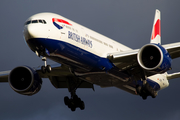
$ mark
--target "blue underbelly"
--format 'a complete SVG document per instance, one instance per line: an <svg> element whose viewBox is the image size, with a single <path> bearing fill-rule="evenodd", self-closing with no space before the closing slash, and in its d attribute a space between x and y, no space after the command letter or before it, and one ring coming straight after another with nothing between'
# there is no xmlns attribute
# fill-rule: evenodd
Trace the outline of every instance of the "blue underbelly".
<svg viewBox="0 0 180 120"><path fill-rule="evenodd" d="M37 38L35 39L31 39L27 41L28 45L30 45L31 48L37 49L43 49L41 48L48 50L49 54L48 58L49 57L51 60L51 57L59 57L60 59L59 63L61 63L64 61L68 62L66 63L67 65L69 61L70 64L74 64L76 66L80 65L78 66L82 67L83 66L89 69L90 70L94 69L97 70L97 69L102 70L109 71L114 65L108 60L110 59L100 57L83 49L80 48L68 43L58 40L49 39L41 38Z"/></svg>

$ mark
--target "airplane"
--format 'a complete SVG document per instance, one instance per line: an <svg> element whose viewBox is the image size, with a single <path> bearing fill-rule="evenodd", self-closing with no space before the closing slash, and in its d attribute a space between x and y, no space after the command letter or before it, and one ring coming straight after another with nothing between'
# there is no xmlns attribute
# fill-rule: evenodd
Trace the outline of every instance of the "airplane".
<svg viewBox="0 0 180 120"><path fill-rule="evenodd" d="M150 42L139 49L132 49L120 43L85 27L66 18L54 13L39 13L32 16L26 20L23 31L25 42L34 53L44 61L44 65L40 67L19 66L11 70L0 72L0 82L8 82L12 89L19 94L31 96L39 92L42 84L42 78L49 78L50 81L55 88L67 88L70 93L71 97L65 96L64 99L64 103L73 111L75 111L77 107L84 111L85 107L84 102L77 96L76 91L79 88L90 88L94 90L94 84L104 88L109 87L115 87L123 90L135 95L138 95L145 100L149 96L155 98L159 91L169 86L169 80L180 77L180 72L169 74L166 72L171 69L171 60L180 57L180 42L165 45L161 45L161 12L156 8L155 14ZM57 63L51 65L47 64L47 59L51 59Z"/></svg>

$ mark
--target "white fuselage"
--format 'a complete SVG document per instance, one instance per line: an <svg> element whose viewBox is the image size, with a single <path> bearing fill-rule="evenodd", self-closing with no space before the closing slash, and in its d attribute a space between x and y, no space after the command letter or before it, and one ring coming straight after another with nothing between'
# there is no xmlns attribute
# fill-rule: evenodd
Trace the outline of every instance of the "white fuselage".
<svg viewBox="0 0 180 120"><path fill-rule="evenodd" d="M135 87L126 83L122 80L128 76L124 76L119 78L112 72L108 72L116 65L108 61L107 57L108 53L112 53L125 51L132 50L132 49L121 44L111 39L89 29L59 15L51 13L41 13L33 16L28 19L25 25L24 30L24 36L27 43L31 49L35 52L39 52L40 55L45 56L60 63L65 64L75 69L79 73L84 71L89 74L82 77L82 78L91 83L99 85L105 87L114 86L135 94ZM165 74L158 74L148 78L150 83L157 91L166 87L169 85L168 81ZM92 74L96 72L96 74L101 73L101 77L99 74L96 79ZM79 72L79 68L81 71ZM96 70L93 69L100 69Z"/></svg>

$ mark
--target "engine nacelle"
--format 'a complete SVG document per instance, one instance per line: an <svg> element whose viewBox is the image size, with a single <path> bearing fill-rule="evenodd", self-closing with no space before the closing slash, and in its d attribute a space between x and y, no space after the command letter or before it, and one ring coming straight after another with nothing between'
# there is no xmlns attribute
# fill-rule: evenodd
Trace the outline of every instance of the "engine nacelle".
<svg viewBox="0 0 180 120"><path fill-rule="evenodd" d="M171 70L171 58L169 54L165 48L164 48L159 44L146 44L148 45L144 45L139 51L137 57L138 62L141 67L146 70L157 73L163 73L169 70L170 68Z"/></svg>
<svg viewBox="0 0 180 120"><path fill-rule="evenodd" d="M18 93L25 95L30 95L28 96L36 94L41 88L42 83L42 79L41 79L36 71L31 68L27 66L19 66L21 67L17 67L12 70L9 75L8 81L12 89Z"/></svg>

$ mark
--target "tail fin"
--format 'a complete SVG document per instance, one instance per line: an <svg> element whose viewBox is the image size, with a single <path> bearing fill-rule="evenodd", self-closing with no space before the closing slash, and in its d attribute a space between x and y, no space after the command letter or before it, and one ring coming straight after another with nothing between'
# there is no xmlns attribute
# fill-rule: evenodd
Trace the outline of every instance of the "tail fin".
<svg viewBox="0 0 180 120"><path fill-rule="evenodd" d="M155 14L153 26L151 35L151 39L150 43L154 43L159 44L157 43L161 44L161 14L159 10L157 9L156 8Z"/></svg>

